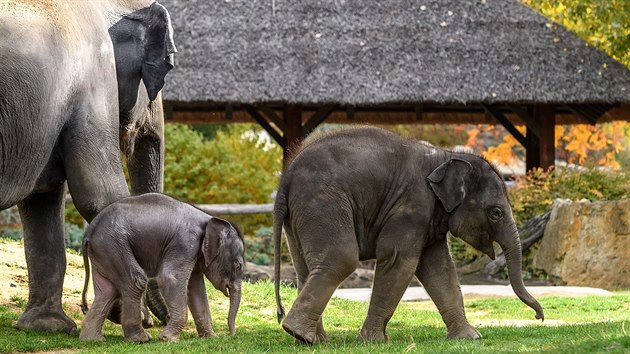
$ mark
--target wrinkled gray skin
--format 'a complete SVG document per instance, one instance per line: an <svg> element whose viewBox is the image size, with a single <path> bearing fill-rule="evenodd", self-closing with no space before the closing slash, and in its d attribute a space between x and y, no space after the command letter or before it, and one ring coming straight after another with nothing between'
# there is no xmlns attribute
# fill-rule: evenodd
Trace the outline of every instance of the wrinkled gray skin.
<svg viewBox="0 0 630 354"><path fill-rule="evenodd" d="M87 311L86 293L89 280L89 258L92 264L95 298L83 321L80 336L82 340L104 340L102 329L105 318L114 302L120 297L122 305L122 316L121 320L125 339L136 342L145 342L151 339L142 326L141 300L146 290L149 278L155 278L165 300L169 318L159 339L171 341L177 340L187 321L187 306L191 310L199 337L214 336L203 275L207 277L214 287L230 298L230 307L228 315L228 325L231 336L235 333L235 319L241 299L241 278L244 266L244 252L242 236L231 224L224 220L211 216L192 206L162 194L150 193L122 199L105 208L88 227L84 236L83 251L86 268L86 278L82 301L82 310Z"/></svg>
<svg viewBox="0 0 630 354"><path fill-rule="evenodd" d="M372 295L367 316L360 331L360 337L366 342L387 340L386 327L414 273L431 297L445 322L448 338L481 338L480 333L469 324L465 316L462 296L454 264L449 252L446 235L448 231L494 259L493 242L497 242L505 253L512 287L520 299L536 311L536 318L543 318L542 307L525 289L521 277L521 251L519 238L502 179L493 167L480 157L470 154L450 152L402 138L384 130L373 127L347 130L325 136L303 147L283 173L276 199L274 220L276 291L279 321L285 314L279 296L280 235L284 226L294 266L298 276L298 297L282 323L283 328L294 337L308 344L328 339L322 324L322 313L335 289L357 266L360 260L377 259Z"/></svg>
<svg viewBox="0 0 630 354"><path fill-rule="evenodd" d="M63 214L66 182L78 210L90 222L106 205L129 194L122 171L120 149L124 152L132 180L132 192L138 193L162 190L163 152L163 117L160 91L166 74L172 67L171 54L175 51L168 12L160 5L147 0L69 1L2 0L0 4L0 210L17 204L24 227L24 240L29 279L29 298L26 309L17 322L17 327L46 331L75 332L76 324L65 315L60 303L65 266Z"/></svg>

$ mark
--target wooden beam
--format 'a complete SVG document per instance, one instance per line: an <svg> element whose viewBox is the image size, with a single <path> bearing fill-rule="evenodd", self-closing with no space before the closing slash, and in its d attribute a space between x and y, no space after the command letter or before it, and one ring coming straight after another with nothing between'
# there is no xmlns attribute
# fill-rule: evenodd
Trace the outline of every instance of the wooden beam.
<svg viewBox="0 0 630 354"><path fill-rule="evenodd" d="M231 121L233 120L233 106L229 104L227 106L226 104L225 115L226 120Z"/></svg>
<svg viewBox="0 0 630 354"><path fill-rule="evenodd" d="M424 106L423 104L419 104L415 106L415 109L416 121L421 122L423 121Z"/></svg>
<svg viewBox="0 0 630 354"><path fill-rule="evenodd" d="M576 116L582 119L582 121L586 124L592 124L590 125L596 124L597 120L598 117L590 115L586 112L578 105L567 104L565 107Z"/></svg>
<svg viewBox="0 0 630 354"><path fill-rule="evenodd" d="M308 120L304 125L302 130L303 136L307 136L329 117L331 113L335 110L335 105L329 105L321 108L316 111Z"/></svg>
<svg viewBox="0 0 630 354"><path fill-rule="evenodd" d="M347 106L346 111L346 115L348 120L353 120L354 118L355 109L354 106Z"/></svg>
<svg viewBox="0 0 630 354"><path fill-rule="evenodd" d="M163 102L163 108L165 121L166 120L172 121L173 119L173 114L174 110L173 109L173 105L169 103Z"/></svg>
<svg viewBox="0 0 630 354"><path fill-rule="evenodd" d="M509 104L508 107L524 122L528 129L528 131L531 130L539 137L542 133L540 124L528 113L526 109L519 105L515 104Z"/></svg>
<svg viewBox="0 0 630 354"><path fill-rule="evenodd" d="M259 125L268 132L273 139L284 149L286 149L287 145L286 139L275 129L270 125L267 121L258 111L254 106L245 105L244 108L253 119L257 121Z"/></svg>
<svg viewBox="0 0 630 354"><path fill-rule="evenodd" d="M273 124L277 126L276 127L282 131L286 131L286 125L282 118L277 115L276 114L273 110L267 107L263 106L262 107L258 107L258 110L270 119Z"/></svg>
<svg viewBox="0 0 630 354"><path fill-rule="evenodd" d="M489 113L511 133L514 137L521 145L526 146L526 137L522 135L503 113L491 106L487 104L482 103L483 108Z"/></svg>

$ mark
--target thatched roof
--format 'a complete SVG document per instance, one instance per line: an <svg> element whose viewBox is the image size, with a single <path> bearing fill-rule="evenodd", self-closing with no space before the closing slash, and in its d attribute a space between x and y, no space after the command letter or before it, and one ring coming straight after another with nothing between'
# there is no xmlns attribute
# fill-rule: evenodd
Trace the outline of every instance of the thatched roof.
<svg viewBox="0 0 630 354"><path fill-rule="evenodd" d="M267 0L159 0L171 13L177 46L176 67L167 77L164 93L165 100L174 102L335 104L344 105L371 105L415 102L469 104L476 103L630 103L630 70L563 28L516 0L402 0L382 1L348 0L323 1Z"/></svg>

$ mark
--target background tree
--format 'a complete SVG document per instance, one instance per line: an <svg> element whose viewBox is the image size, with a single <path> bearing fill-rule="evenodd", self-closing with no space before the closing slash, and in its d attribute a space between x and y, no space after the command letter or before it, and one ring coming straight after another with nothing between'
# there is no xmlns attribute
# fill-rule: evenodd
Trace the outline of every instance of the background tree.
<svg viewBox="0 0 630 354"><path fill-rule="evenodd" d="M630 69L630 1L624 0L521 0L526 4L539 11L545 16L569 29L592 45L597 47ZM630 123L625 121L615 121L615 122L593 125L580 124L576 125L556 126L556 154L557 158L573 164L606 166L617 169L630 162L630 157L627 151L630 144ZM501 164L513 164L519 159L524 159L525 149L501 126L476 126L468 129L469 138L466 145L485 155L491 161ZM522 132L526 131L524 127L517 127Z"/></svg>

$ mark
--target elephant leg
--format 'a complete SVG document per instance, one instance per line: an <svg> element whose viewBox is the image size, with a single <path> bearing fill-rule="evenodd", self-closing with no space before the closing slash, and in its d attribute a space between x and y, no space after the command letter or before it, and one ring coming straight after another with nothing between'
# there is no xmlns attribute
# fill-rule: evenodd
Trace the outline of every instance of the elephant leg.
<svg viewBox="0 0 630 354"><path fill-rule="evenodd" d="M376 255L377 260L370 303L367 316L359 333L360 338L366 342L375 342L388 340L386 333L386 327L411 280L418 261L418 247L414 247L413 242L407 242L404 237L395 242L391 242L391 234L385 228L382 232L381 241L377 244ZM406 238L416 237L411 235ZM407 245L401 248L400 245Z"/></svg>
<svg viewBox="0 0 630 354"><path fill-rule="evenodd" d="M163 298L156 278L150 278L147 287L147 291L146 295L144 299L146 304L152 313L164 324L168 323L169 320L168 309Z"/></svg>
<svg viewBox="0 0 630 354"><path fill-rule="evenodd" d="M187 306L187 290L189 277L169 275L166 274L158 276L158 280L163 298L168 309L169 316L169 320L164 329L159 336L160 339L166 341L178 341L180 333L186 324L188 311ZM169 267L164 268L169 269Z"/></svg>
<svg viewBox="0 0 630 354"><path fill-rule="evenodd" d="M23 224L25 253L28 269L29 297L25 312L18 318L17 327L21 329L32 329L42 331L59 331L69 333L76 332L76 324L64 313L61 302L63 282L66 264L64 233L64 208L65 186L61 185L52 191L44 193L31 195L19 203L18 207Z"/></svg>
<svg viewBox="0 0 630 354"><path fill-rule="evenodd" d="M93 270L93 278L95 294L95 298L82 323L79 339L83 340L104 341L105 339L102 334L102 329L105 319L108 315L112 307L115 303L119 303L119 293L112 283L101 275L95 270Z"/></svg>
<svg viewBox="0 0 630 354"><path fill-rule="evenodd" d="M312 344L318 340L317 329L321 324L321 316L334 291L341 282L356 269L358 262L358 249L353 230L322 229L321 225L315 225L314 232L307 229L300 231L305 235L310 235L308 244L301 243L303 252L309 271L306 281L292 307L282 324L283 328L290 334L299 340L308 344ZM338 234L335 240L335 245L343 245L343 247L336 247L328 242L322 242L327 236ZM324 237L314 237L320 234Z"/></svg>
<svg viewBox="0 0 630 354"><path fill-rule="evenodd" d="M202 272L194 272L191 276L188 285L188 306L192 314L199 337L206 337L215 336L212 326L212 322L204 280Z"/></svg>
<svg viewBox="0 0 630 354"><path fill-rule="evenodd" d="M118 134L111 134L118 132L117 121L109 128L104 122L102 126L93 126L71 129L65 133L63 142L66 147L63 157L68 188L79 213L89 222L105 207L113 202L129 195L122 168L118 146ZM92 115L97 117L103 116L103 112L83 112L83 114Z"/></svg>
<svg viewBox="0 0 630 354"><path fill-rule="evenodd" d="M424 249L416 271L416 275L435 304L438 309L447 328L447 338L468 338L477 339L481 338L481 334L473 327L468 322L465 316L463 298L454 263L452 259L446 242L439 242Z"/></svg>
<svg viewBox="0 0 630 354"><path fill-rule="evenodd" d="M307 280L309 274L308 267L303 256L302 255L296 240L292 236L288 228L286 229L288 243L293 265L296 272L297 280L297 291L299 296ZM324 329L322 317L321 315L317 323L316 334L316 342L323 342L328 340L328 336Z"/></svg>
<svg viewBox="0 0 630 354"><path fill-rule="evenodd" d="M122 310L121 315L121 322L123 329L125 339L131 341L139 343L147 342L151 340L150 336L142 326L142 298L145 294L148 280L148 277L134 259L130 263L128 272L124 273L122 280L123 287L120 289L121 293L121 304ZM130 254L127 259L134 257Z"/></svg>

